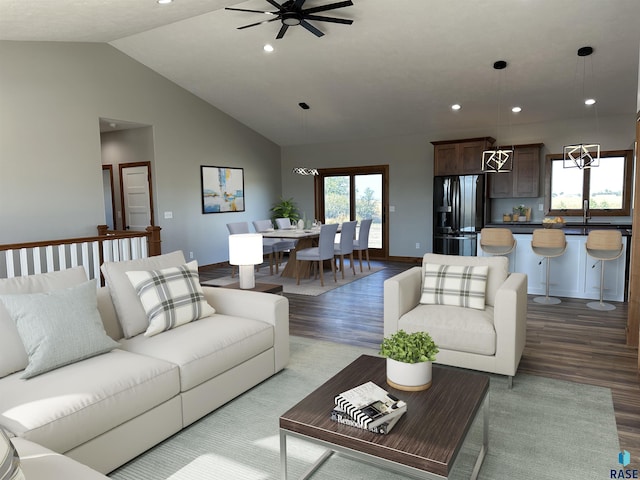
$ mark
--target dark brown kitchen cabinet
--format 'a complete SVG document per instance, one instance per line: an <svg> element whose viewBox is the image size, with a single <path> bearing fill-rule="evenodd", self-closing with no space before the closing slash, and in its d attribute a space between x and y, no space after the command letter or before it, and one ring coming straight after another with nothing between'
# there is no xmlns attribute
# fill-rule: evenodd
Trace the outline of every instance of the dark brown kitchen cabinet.
<svg viewBox="0 0 640 480"><path fill-rule="evenodd" d="M489 137L459 140L441 141L431 142L434 146L434 176L478 174L482 173L482 152L492 146L496 139Z"/></svg>
<svg viewBox="0 0 640 480"><path fill-rule="evenodd" d="M518 145L514 146L514 153L513 164L511 172L489 173L489 194L490 198L528 198L539 197L540 155L541 148L544 144L530 144L526 145Z"/></svg>

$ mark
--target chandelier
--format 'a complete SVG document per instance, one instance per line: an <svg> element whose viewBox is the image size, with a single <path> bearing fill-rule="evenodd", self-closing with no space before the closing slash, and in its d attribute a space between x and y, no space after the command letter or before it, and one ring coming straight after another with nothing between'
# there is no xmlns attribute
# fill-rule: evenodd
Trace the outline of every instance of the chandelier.
<svg viewBox="0 0 640 480"><path fill-rule="evenodd" d="M513 148L509 149L505 149L501 147L496 147L482 152L482 172L494 173L509 172L512 170L513 162ZM498 87L498 113L497 111L498 122L497 129L499 134L500 122L500 110L501 108L500 81ZM499 71L505 69L507 66L507 62L503 60L494 62L493 67L494 69Z"/></svg>
<svg viewBox="0 0 640 480"><path fill-rule="evenodd" d="M563 168L574 168L585 169L599 166L600 156L600 144L592 142L584 142L563 146ZM586 73L586 57L588 57L595 51L591 46L586 46L578 49L577 54L579 58L582 58L582 94L586 108L593 108L596 122L596 130L598 127L598 123L596 101L593 97L586 97L585 93ZM593 63L591 63L591 72L593 78Z"/></svg>

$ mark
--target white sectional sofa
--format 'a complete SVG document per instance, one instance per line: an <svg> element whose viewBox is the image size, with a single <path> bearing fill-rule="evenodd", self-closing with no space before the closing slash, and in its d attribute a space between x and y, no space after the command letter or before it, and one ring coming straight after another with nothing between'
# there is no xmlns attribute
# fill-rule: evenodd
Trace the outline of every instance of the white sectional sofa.
<svg viewBox="0 0 640 480"><path fill-rule="evenodd" d="M208 287L201 288L207 303L215 309L215 313L152 336L146 336L129 316L145 313L135 291L125 275L126 271L160 270L185 264L181 251L166 255L103 266L107 286L97 290L97 307L105 334L117 342L113 350L74 362L27 379L22 378L25 366L30 361L13 318L3 307L3 294L27 294L70 291L87 280L82 267L39 275L0 280L0 424L15 440L18 451L33 451L43 447L103 473L107 473L284 368L289 359L288 302L286 297L255 292Z"/></svg>
<svg viewBox="0 0 640 480"><path fill-rule="evenodd" d="M424 254L422 267L414 267L386 280L384 284L384 335L388 336L401 329L409 332L428 331L440 349L436 359L437 363L509 376L510 386L519 364L526 341L527 293L527 276L520 273L509 273L507 257L475 257L432 254ZM425 269L429 265L486 268L486 282L480 308L467 308L450 304L460 299L449 290L450 303L440 293L448 293L442 276L435 280L437 295L425 298ZM434 301L434 297L444 299Z"/></svg>

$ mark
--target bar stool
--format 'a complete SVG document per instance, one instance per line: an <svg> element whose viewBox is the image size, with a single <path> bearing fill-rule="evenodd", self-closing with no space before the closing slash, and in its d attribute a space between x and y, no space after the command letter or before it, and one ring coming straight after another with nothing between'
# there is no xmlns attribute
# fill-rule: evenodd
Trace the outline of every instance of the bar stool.
<svg viewBox="0 0 640 480"><path fill-rule="evenodd" d="M613 310L617 307L611 304L603 302L604 284L604 262L617 259L622 255L623 249L621 233L617 230L594 230L589 232L585 246L587 254L591 257L600 261L601 266L600 279L600 296L598 302L590 302L586 305L594 310L605 311ZM594 269L595 263L592 267Z"/></svg>
<svg viewBox="0 0 640 480"><path fill-rule="evenodd" d="M545 257L547 261L546 268L546 292L544 297L540 296L533 299L534 302L548 305L561 303L560 298L549 297L550 273L550 259L554 257L559 257L565 253L567 246L565 236L563 231L559 229L534 229L531 243L531 247L534 253L540 256Z"/></svg>
<svg viewBox="0 0 640 480"><path fill-rule="evenodd" d="M483 228L480 233L481 237L480 242L480 246L481 250L490 255L505 256L510 254L515 248L517 243L511 231L506 228Z"/></svg>

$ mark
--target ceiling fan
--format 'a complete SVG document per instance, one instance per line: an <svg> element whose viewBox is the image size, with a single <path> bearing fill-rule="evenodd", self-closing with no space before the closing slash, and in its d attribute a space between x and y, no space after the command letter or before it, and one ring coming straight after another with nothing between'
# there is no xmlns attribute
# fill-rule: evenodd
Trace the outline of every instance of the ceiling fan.
<svg viewBox="0 0 640 480"><path fill-rule="evenodd" d="M306 0L290 0L280 4L273 0L265 0L278 10L276 11L265 11L244 9L227 7L226 10L230 10L246 12L259 13L274 16L274 18L251 24L239 27L237 29L243 29L278 20L281 20L282 25L275 39L281 39L284 35L290 26L300 25L318 37L324 36L323 32L308 22L308 20L315 21L321 21L351 25L353 20L315 15L315 13L341 8L354 5L352 1L343 1L321 6L313 7L304 9L302 8Z"/></svg>

